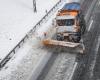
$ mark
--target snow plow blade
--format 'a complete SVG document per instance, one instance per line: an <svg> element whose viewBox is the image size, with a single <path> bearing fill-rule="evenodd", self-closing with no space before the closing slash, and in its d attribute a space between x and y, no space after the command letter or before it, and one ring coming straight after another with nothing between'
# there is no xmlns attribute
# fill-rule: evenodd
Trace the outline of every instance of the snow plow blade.
<svg viewBox="0 0 100 80"><path fill-rule="evenodd" d="M66 48L67 46L68 50L71 50L71 52L74 48L74 52L76 52L83 53L85 49L84 45L80 43L67 42L63 41L54 40L48 39L46 39L42 41L44 45L50 47L51 46L52 48L52 46L65 47Z"/></svg>

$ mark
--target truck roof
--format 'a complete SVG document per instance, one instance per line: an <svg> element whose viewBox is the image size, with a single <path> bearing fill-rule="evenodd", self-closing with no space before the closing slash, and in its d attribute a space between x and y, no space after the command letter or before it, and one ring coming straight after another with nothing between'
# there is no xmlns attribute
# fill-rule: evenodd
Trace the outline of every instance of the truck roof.
<svg viewBox="0 0 100 80"><path fill-rule="evenodd" d="M78 10L79 11L81 7L80 8L80 3L74 2L70 3L65 4L63 8L61 9L64 10Z"/></svg>
<svg viewBox="0 0 100 80"><path fill-rule="evenodd" d="M80 11L80 4L76 2L71 2L73 3L69 3L65 4L63 8L58 12L57 16L62 16L66 15L67 16L68 15L77 16Z"/></svg>
<svg viewBox="0 0 100 80"><path fill-rule="evenodd" d="M72 10L73 11L61 10L62 11L58 12L57 16L77 16L78 15L78 11Z"/></svg>

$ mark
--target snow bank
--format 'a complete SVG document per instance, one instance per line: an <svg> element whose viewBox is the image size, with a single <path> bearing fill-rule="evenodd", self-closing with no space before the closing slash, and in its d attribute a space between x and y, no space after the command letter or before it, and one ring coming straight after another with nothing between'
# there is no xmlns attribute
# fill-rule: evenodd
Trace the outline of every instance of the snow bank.
<svg viewBox="0 0 100 80"><path fill-rule="evenodd" d="M37 38L39 39L40 38L40 40L43 39L44 37L43 37L44 36L44 32L48 32L48 29L51 29L53 27L51 25L52 24L52 19L54 19L55 15L52 16L52 17L50 17L51 19L49 19L49 21L41 25L41 28L40 28L36 31L36 35L35 36L32 36L32 38L31 37L29 41L26 42L23 46L23 47L22 47L17 51L17 53L13 56L13 58L5 65L5 67L0 71L0 80L27 80L30 79L30 77L36 79L39 74L52 54L52 52L49 52L49 50L43 47L44 47L39 45L40 42L39 42L39 40L37 40ZM23 1L26 1L25 3L20 3L23 4L24 7L26 8L24 10L28 10L25 12L27 14L27 12L28 12L28 16L24 15L24 19L23 19L24 22L23 23L26 23L22 25L25 25L26 24L26 25L29 25L25 27L25 26L23 27L23 26L21 26L21 28L19 26L17 26L17 24L15 25L15 28L13 28L14 26L12 26L11 28L8 28L8 29L11 29L10 32L9 32L9 30L8 31L7 33L9 32L9 33L11 33L11 36L12 36L11 30L13 32L14 38L13 39L15 39L14 41L17 41L18 40L19 41L23 35L25 35L26 32L28 32L29 29L31 29L32 27L31 25L35 25L33 23L36 23L36 21L37 21L40 19L39 17L36 18L36 16L39 16L43 12L37 13L38 15L34 14L35 17L33 18L33 11L32 11L32 8L29 8L30 5L27 5L28 6L27 8L25 6L26 6L26 4L25 3L27 3L27 0L23 0ZM51 1L51 3L48 2L48 0L42 0L42 1L41 0L37 0L37 1L41 1L41 4L43 3L44 4L44 2L47 2L47 4L46 4L49 7L50 7L49 4L53 3L52 1L56 1L56 0L50 0ZM22 0L18 0L16 1L18 3L21 2ZM19 25L22 24L22 23L20 22L21 20L18 23L20 23ZM6 40L9 39L9 35L7 39L4 38ZM54 2L54 4L52 4L52 7L56 2ZM41 7L45 5L41 5ZM47 7L45 6L45 9L46 9ZM18 29L16 29L16 27L18 27ZM15 36L15 32L17 35ZM14 44L12 43L12 47ZM38 8L38 11L39 11L39 8ZM44 13L45 13L45 10L44 10ZM4 34L4 37L5 37L5 34ZM13 42L12 40L9 40ZM9 41L6 42L9 43ZM8 44L8 45L11 45L11 44ZM41 8L40 10L43 9ZM32 1L30 1L28 3ZM22 28L22 30L20 30ZM22 33L21 31L23 31ZM20 34L19 32L21 32ZM10 50L9 48L8 50ZM6 0L3 0L6 1ZM14 4L14 1L13 1ZM32 22L35 21L35 22ZM37 37L37 38L34 37ZM12 2L11 0L10 0ZM42 1L44 1L42 2ZM40 5L40 3L39 4ZM20 17L22 17L20 16ZM26 18L27 17L27 19ZM12 20L12 21L14 21ZM8 27L10 27L8 26ZM12 30L12 29L14 29ZM13 31L13 30L15 30ZM16 31L14 32L14 31ZM20 31L18 32L18 31ZM15 43L17 43L15 42ZM5 44L7 44L5 43ZM3 46L5 46L3 45ZM12 48L10 47L10 48ZM1 6L1 5L0 5ZM19 7L19 6L18 6ZM31 6L32 7L32 6ZM22 10L23 11L23 10ZM43 10L42 10L43 11ZM16 11L17 12L17 11ZM29 12L28 12L29 11ZM56 14L56 13L55 13ZM22 15L23 16L23 15ZM39 19L38 19L39 18ZM19 20L19 19L18 20ZM30 26L29 26L30 25ZM3 31L3 30L2 30ZM12 38L11 38L12 39ZM16 39L15 39L16 38ZM32 74L32 75L31 75Z"/></svg>
<svg viewBox="0 0 100 80"><path fill-rule="evenodd" d="M49 31L47 30L53 27L52 26L48 26L52 23L52 20L51 18L47 23L43 24L39 30L37 30L39 36L35 35L36 36L32 36L32 38L23 45L13 57L0 72L0 80L3 80L1 79L6 80L29 80L30 78L34 78L34 80L36 79L43 68L52 54L52 52L49 52L49 50L43 47L43 45L38 44L42 42L39 41L43 38L44 38L42 33ZM53 18L55 16L51 17ZM46 28L48 29L45 29Z"/></svg>
<svg viewBox="0 0 100 80"><path fill-rule="evenodd" d="M52 53L48 52L48 50L46 49L42 49L44 48L37 44L38 43L38 39L37 41L35 37L34 39L34 36L32 37L33 39L31 39L24 44L17 52L13 57L5 66L0 72L0 80L26 80L30 78L30 73L33 73L35 70L35 74L36 72L38 76L39 73L37 73L36 68L37 70L40 69L38 72L40 72L44 65L45 65L49 58ZM47 32L45 31L49 29L47 28L51 27L49 26L52 22L52 18L51 20L50 18L49 23L50 24L46 23L43 25L41 25L41 33L39 30L40 34L39 32L38 35L41 35L40 37L40 39L42 35L41 34L43 30L43 32ZM41 67L42 68L38 67L41 65L40 64L42 64ZM52 17L54 17L53 15ZM45 29L46 27L47 29Z"/></svg>
<svg viewBox="0 0 100 80"><path fill-rule="evenodd" d="M47 11L47 12L60 0L36 0L37 2L36 1L37 5L37 13L34 13L33 10L33 6L32 1L34 0L0 0L0 61L10 52L12 48L14 48L17 43L22 39L31 28L33 28L33 27L46 13L46 9Z"/></svg>

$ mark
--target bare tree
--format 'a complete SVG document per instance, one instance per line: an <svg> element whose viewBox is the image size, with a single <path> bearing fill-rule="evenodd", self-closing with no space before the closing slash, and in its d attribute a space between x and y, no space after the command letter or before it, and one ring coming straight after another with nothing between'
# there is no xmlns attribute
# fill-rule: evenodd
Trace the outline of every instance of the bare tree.
<svg viewBox="0 0 100 80"><path fill-rule="evenodd" d="M33 6L34 12L37 12L36 4L36 0L33 0Z"/></svg>

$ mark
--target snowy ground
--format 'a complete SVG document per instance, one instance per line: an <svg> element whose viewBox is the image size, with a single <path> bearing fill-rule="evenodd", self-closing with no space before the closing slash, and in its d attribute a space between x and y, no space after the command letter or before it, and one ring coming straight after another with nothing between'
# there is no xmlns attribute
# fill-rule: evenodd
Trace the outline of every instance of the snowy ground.
<svg viewBox="0 0 100 80"><path fill-rule="evenodd" d="M53 52L49 52L49 50L43 47L43 45L38 44L40 43L40 39L44 38L43 37L43 34L41 35L39 34L49 31L43 27L47 27L46 28L48 27L49 30L51 25L52 28L51 24L52 20L52 18L56 17L54 16L56 15L52 16L51 20L50 18L48 22L40 26L42 27L38 30L37 29L36 37L38 38L35 38L35 36L31 36L30 40L25 43L18 51L13 57L5 66L0 72L0 80L29 80L31 76L34 76L34 80L36 79L39 74L41 70L45 65L52 53ZM41 30L42 28L42 32Z"/></svg>
<svg viewBox="0 0 100 80"><path fill-rule="evenodd" d="M48 2L48 0L41 0L37 0L38 10L37 8L38 12L39 13L35 14L33 12L32 5L29 4L32 4L32 0L29 0L29 2L26 0L12 0L6 1L8 0L3 0L2 3L0 3L1 13L0 18L1 23L0 26L0 53L1 51L0 55L1 60L6 54L7 53L19 42L22 38L36 23L46 14L45 10L48 9L48 11L59 1L57 0L49 0L51 2ZM34 43L39 43L33 35L32 38L23 45L17 52L14 56L6 65L0 72L0 80L26 80L30 78L31 76L30 74L34 72L33 76L36 78L41 70L37 70L43 68L47 60L48 60L52 53L48 51L48 50L37 44ZM40 29L36 32L37 37L40 37L44 34L40 34L44 32L45 31L40 31L43 30L48 31L47 29L49 28L52 21L52 19L51 18L48 22L48 23L43 24ZM55 15L51 17L54 18ZM41 7L45 6L44 7L44 8ZM43 26L46 25L48 26ZM45 1L45 5L44 3ZM43 64L42 62L43 60Z"/></svg>
<svg viewBox="0 0 100 80"><path fill-rule="evenodd" d="M37 13L34 13L33 10L32 0L0 0L0 60L2 60L8 53L9 52L10 52L13 47L14 49L14 47L25 35L31 28L33 28L34 25L46 14L46 10L48 11L60 0L37 0Z"/></svg>
<svg viewBox="0 0 100 80"><path fill-rule="evenodd" d="M30 76L30 72L31 73L38 68L39 70L38 66L42 63L42 66L40 66L41 68L46 64L43 64L46 63L46 62L49 58L50 57L51 53L49 52L47 52L49 51L40 46L41 45L37 46L39 45L34 43L38 43L36 39L35 40L34 35L32 38L23 45L23 47L21 47L11 60L6 65L0 72L0 80L26 80L31 77L27 77ZM47 29L44 29L48 27L49 28L52 22L52 18L51 20L50 18L49 23L50 24L46 23L40 27L42 28L40 29L38 30L36 34L38 36L36 37L40 37L43 36L39 34L43 33L43 30L47 31ZM29 20L28 22L30 23L29 25L33 24L34 23ZM10 47L11 44L10 43L8 47ZM43 63L40 61L44 61L45 62ZM43 26L46 24L48 26ZM26 34L23 32L23 33L21 32L22 34ZM55 14L54 16L51 17L54 18ZM47 57L46 59L43 57ZM55 5L57 2L56 0ZM53 8L54 3L52 6ZM28 31L27 29L26 33ZM8 37L10 37L9 34ZM22 37L21 34L20 37ZM36 73L38 72L36 71L35 71ZM17 30L16 28L15 31ZM31 20L33 20L32 18ZM50 53L50 54L49 54L47 53ZM41 30L42 29L42 32ZM5 37L5 34L4 35Z"/></svg>

